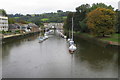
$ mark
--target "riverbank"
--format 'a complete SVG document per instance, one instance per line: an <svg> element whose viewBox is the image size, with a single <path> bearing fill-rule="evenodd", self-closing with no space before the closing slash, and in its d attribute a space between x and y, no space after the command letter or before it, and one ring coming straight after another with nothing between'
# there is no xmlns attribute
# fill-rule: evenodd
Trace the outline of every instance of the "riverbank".
<svg viewBox="0 0 120 80"><path fill-rule="evenodd" d="M8 35L6 35L2 37L2 42L3 44L6 43L10 42L21 39L32 36L36 35L40 33L40 31L36 32L32 32L20 34Z"/></svg>
<svg viewBox="0 0 120 80"><path fill-rule="evenodd" d="M120 44L119 44L119 36L116 35L112 35L112 37L109 37L109 38L97 38L97 37L93 37L92 35L89 34L86 34L86 33L75 33L75 36L79 37L80 38L86 40L87 41L94 44L97 44L97 45L103 46L103 47L113 47L113 48L117 48L120 47ZM116 37L117 37L117 38ZM115 39L116 38L116 39Z"/></svg>

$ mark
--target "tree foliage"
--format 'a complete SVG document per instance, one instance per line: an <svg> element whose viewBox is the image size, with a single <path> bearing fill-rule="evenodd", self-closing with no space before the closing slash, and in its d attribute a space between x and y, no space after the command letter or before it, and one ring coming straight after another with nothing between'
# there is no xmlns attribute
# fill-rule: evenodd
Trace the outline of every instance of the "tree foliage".
<svg viewBox="0 0 120 80"><path fill-rule="evenodd" d="M70 12L67 17L67 18L64 23L64 29L67 30L71 30L72 28L71 29L72 25L72 18L74 14L73 12Z"/></svg>
<svg viewBox="0 0 120 80"><path fill-rule="evenodd" d="M114 21L115 14L113 10L115 9L110 5L107 5L103 3L94 3L94 5L93 3L91 7L89 4L83 4L79 6L76 8L76 12L74 12L74 15L72 15L74 18L74 31L78 31L88 33L90 32L91 28L88 27L87 23L92 20L90 20L90 17L86 16L90 13L94 13L96 15L92 15L93 19L92 17L93 21L100 22L99 24L93 26L100 26L102 26L96 29L99 31L96 31L96 33L98 32L99 36L100 35L107 34L105 33L109 34L113 32L114 32L113 25L115 24ZM67 27L70 27L72 25L70 19L71 21L71 15L68 15L66 20L65 23L64 29L68 29L66 31L70 28ZM100 13L102 13L102 11L95 11L97 12L93 11L99 8L102 8L103 10L103 14L104 12L103 17L104 15L103 19L107 19L106 20L106 22L104 22L105 20L100 19L99 20L98 15L103 15ZM102 28L104 28L103 26L110 28L110 29L107 30L107 28L106 28L106 32L101 31L99 30L105 30ZM120 30L119 29L119 23L117 23L117 25L116 29ZM113 14L109 12L109 11L113 12ZM104 11L105 8L107 11ZM93 27L92 21L91 23ZM106 25L109 24L109 26ZM103 34L101 33L103 32ZM108 22L107 20L108 19ZM102 34L99 34L100 33Z"/></svg>
<svg viewBox="0 0 120 80"><path fill-rule="evenodd" d="M8 23L10 24L14 24L15 22L14 18L8 18Z"/></svg>
<svg viewBox="0 0 120 80"><path fill-rule="evenodd" d="M114 9L110 4L109 6L103 3L97 3L95 4L96 3L92 4L92 6L90 10L91 10L91 11L96 9L99 8L104 8L113 10Z"/></svg>
<svg viewBox="0 0 120 80"><path fill-rule="evenodd" d="M5 10L4 9L0 9L0 15L3 16L7 16L7 14Z"/></svg>
<svg viewBox="0 0 120 80"><path fill-rule="evenodd" d="M102 8L98 8L94 10L88 14L87 18L88 20L87 19L87 24L92 33L97 36L103 36L108 35L114 32L115 20L115 12L113 10L109 9Z"/></svg>
<svg viewBox="0 0 120 80"><path fill-rule="evenodd" d="M118 10L116 10L117 15L116 24L116 29L117 33L120 33L120 11Z"/></svg>
<svg viewBox="0 0 120 80"><path fill-rule="evenodd" d="M17 14L13 15L15 14L11 14L7 15L11 18L14 18L17 23L19 21L22 20L29 22L33 22L37 23L38 25L38 22L43 23L48 23L52 22L59 23L64 22L66 18L63 17L66 17L68 15L69 11L63 12L62 10L58 10L57 13L52 13L54 12L49 13L37 14L28 14L24 15L20 14ZM44 19L49 19L47 20L42 20ZM36 21L37 22L35 22L35 21Z"/></svg>

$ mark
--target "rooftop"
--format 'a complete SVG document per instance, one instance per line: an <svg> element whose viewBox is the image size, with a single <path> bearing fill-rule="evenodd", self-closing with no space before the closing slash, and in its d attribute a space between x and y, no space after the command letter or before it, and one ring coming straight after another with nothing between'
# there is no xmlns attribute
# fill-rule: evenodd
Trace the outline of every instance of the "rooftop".
<svg viewBox="0 0 120 80"><path fill-rule="evenodd" d="M2 16L0 16L0 18L7 19L8 19L8 17Z"/></svg>

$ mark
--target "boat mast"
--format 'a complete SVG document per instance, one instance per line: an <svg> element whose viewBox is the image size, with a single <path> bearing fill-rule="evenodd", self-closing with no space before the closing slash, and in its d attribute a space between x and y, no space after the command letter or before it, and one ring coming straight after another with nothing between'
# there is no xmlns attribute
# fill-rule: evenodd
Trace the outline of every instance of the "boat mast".
<svg viewBox="0 0 120 80"><path fill-rule="evenodd" d="M74 25L73 20L73 16L72 19L72 41L73 39L73 27Z"/></svg>

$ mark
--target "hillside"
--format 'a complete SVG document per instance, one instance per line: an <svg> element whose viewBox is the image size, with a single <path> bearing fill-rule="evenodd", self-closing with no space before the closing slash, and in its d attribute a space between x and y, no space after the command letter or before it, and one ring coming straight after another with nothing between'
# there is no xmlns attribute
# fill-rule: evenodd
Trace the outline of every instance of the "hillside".
<svg viewBox="0 0 120 80"><path fill-rule="evenodd" d="M14 19L15 21L16 22L25 21L29 23L30 22L37 23L35 24L44 23L51 23L49 22L59 23L64 22L65 18L66 19L69 12L70 11L65 12L58 10L60 11L58 11L55 13L52 12L50 13L36 14L28 14L24 15L22 14L18 14L12 15L14 14L8 14L8 17Z"/></svg>

